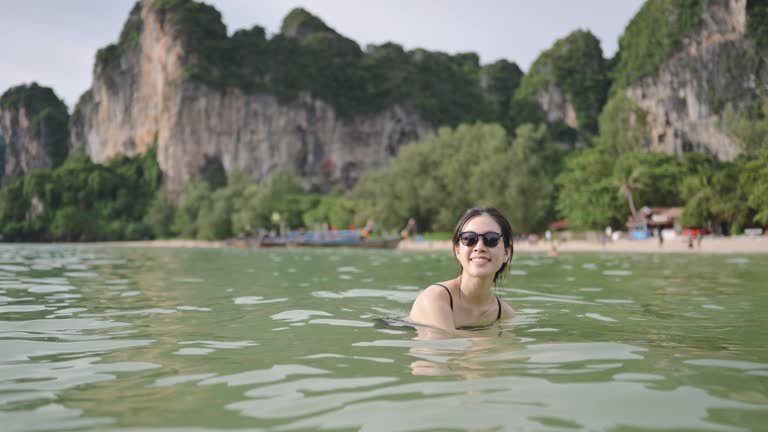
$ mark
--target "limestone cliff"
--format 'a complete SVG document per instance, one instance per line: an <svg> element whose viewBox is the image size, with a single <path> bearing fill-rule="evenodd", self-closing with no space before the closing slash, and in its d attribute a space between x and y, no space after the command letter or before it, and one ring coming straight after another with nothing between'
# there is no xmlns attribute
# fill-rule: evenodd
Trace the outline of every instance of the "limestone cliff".
<svg viewBox="0 0 768 432"><path fill-rule="evenodd" d="M737 141L726 133L720 125L726 107L730 107L737 112L745 112L754 108L759 101L758 86L765 82L766 77L760 75L760 57L756 54L753 42L746 37L747 0L711 0L705 3L701 17L701 26L684 37L680 48L660 66L657 72L630 85L625 91L628 96L647 112L648 144L650 150L676 154L692 151L711 153L724 160L732 159L742 151Z"/></svg>
<svg viewBox="0 0 768 432"><path fill-rule="evenodd" d="M403 144L424 137L432 132L431 126L406 104L395 104L383 110L364 114L340 115L334 106L305 92L287 101L267 91L250 90L234 86L213 86L188 77L200 60L171 21L173 17L150 0L143 0L133 9L118 43L100 51L95 67L92 87L81 99L73 115L71 138L73 146L83 146L94 161L102 162L118 155L133 155L146 152L156 140L158 159L168 188L175 192L210 160L219 160L227 171L242 170L263 180L279 169L292 169L302 177L309 188L325 190L335 185L351 186L363 171L386 164ZM221 73L219 69L213 68L211 74Z"/></svg>
<svg viewBox="0 0 768 432"><path fill-rule="evenodd" d="M53 93L52 89L34 84L12 87L0 97L0 131L5 141L4 170L5 180L24 176L32 170L55 167L64 161L67 154L68 131L67 127L68 115L65 104Z"/></svg>

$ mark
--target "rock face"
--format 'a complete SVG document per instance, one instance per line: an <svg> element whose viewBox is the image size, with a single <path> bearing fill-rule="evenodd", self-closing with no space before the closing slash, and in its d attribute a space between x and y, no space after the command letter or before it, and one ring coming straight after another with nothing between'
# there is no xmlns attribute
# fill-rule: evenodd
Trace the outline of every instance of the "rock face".
<svg viewBox="0 0 768 432"><path fill-rule="evenodd" d="M752 43L745 38L746 26L746 0L710 0L703 13L701 29L683 40L683 48L663 64L655 76L646 78L626 89L626 94L648 113L647 118L651 151L679 154L690 151L710 153L722 160L731 160L741 152L737 142L719 127L724 108L729 105L737 112L743 112L754 106L759 97L757 87L761 79L758 75L759 61L753 50Z"/></svg>
<svg viewBox="0 0 768 432"><path fill-rule="evenodd" d="M184 46L168 17L156 10L150 0L144 0L132 12L128 25L138 29L134 43L123 47L108 61L97 61L92 88L82 97L74 114L71 141L73 145L83 147L94 161L102 162L119 155L131 156L146 152L156 140L158 158L168 189L174 192L211 160L220 160L226 171L242 170L261 180L281 169L291 169L301 176L309 189L326 190L335 185L350 187L365 170L385 165L404 143L420 139L432 133L432 129L413 109L406 106L394 106L376 114L341 117L332 106L305 93L290 103L281 103L270 93L246 93L236 88L214 88L184 79L185 57Z"/></svg>
<svg viewBox="0 0 768 432"><path fill-rule="evenodd" d="M0 123L6 143L5 166L4 170L6 178L15 178L23 176L35 169L51 168L52 163L39 137L46 134L41 126L30 128L31 117L25 108L15 110L1 110L0 115Z"/></svg>
<svg viewBox="0 0 768 432"><path fill-rule="evenodd" d="M4 181L24 176L32 170L50 168L62 163L67 154L67 122L68 116L65 104L56 96L50 88L41 87L34 83L28 86L24 85L14 87L5 92L0 99L0 127L5 143Z"/></svg>
<svg viewBox="0 0 768 432"><path fill-rule="evenodd" d="M575 129L579 129L576 113L571 100L569 99L557 85L552 84L545 90L539 91L537 95L537 100L538 106L548 122L555 122L560 121Z"/></svg>

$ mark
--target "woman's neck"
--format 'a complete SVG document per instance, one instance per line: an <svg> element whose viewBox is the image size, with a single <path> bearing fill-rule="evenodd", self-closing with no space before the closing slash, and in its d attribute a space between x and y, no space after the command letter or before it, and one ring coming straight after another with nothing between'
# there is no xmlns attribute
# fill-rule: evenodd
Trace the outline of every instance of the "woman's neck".
<svg viewBox="0 0 768 432"><path fill-rule="evenodd" d="M457 280L462 297L465 302L478 305L485 305L489 300L492 295L491 290L493 278L478 278L462 274Z"/></svg>

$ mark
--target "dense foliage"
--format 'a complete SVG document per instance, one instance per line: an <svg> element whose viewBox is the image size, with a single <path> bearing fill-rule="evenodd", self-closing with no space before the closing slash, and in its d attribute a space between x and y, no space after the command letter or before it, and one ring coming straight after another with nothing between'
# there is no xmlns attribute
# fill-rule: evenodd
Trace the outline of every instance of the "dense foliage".
<svg viewBox="0 0 768 432"><path fill-rule="evenodd" d="M761 109L751 114L738 113L729 107L725 111L723 118L721 128L734 137L741 145L742 150L749 154L755 153L763 149L768 149L768 97L763 99Z"/></svg>
<svg viewBox="0 0 768 432"><path fill-rule="evenodd" d="M614 75L614 89L620 90L644 77L655 74L662 63L669 58L672 53L679 48L684 37L693 30L698 29L701 24L702 11L708 0L647 0L628 25L619 41L619 48Z"/></svg>
<svg viewBox="0 0 768 432"><path fill-rule="evenodd" d="M768 48L768 3L763 0L747 0L747 35L754 40L758 50L765 52Z"/></svg>
<svg viewBox="0 0 768 432"><path fill-rule="evenodd" d="M490 106L491 114L490 118L505 120L509 115L511 106L512 98L524 75L521 69L514 63L509 62L505 60L500 60L495 63L483 66L481 73L481 86L485 91Z"/></svg>
<svg viewBox="0 0 768 432"><path fill-rule="evenodd" d="M340 228L364 222L364 216L358 214L359 209L356 202L336 194L325 196L305 192L300 185L299 178L291 172L281 171L262 184L258 184L248 175L241 173L232 173L225 184L217 187L202 179L196 179L187 184L176 203L171 202L164 191L160 191L150 206L146 221L158 237L173 237L192 238L208 240L257 235L262 231L271 229L278 230L281 226L286 228L313 227L319 224L328 224Z"/></svg>
<svg viewBox="0 0 768 432"><path fill-rule="evenodd" d="M68 126L69 115L66 106L62 100L57 97L51 88L39 86L36 82L29 85L21 85L10 88L0 97L0 107L4 110L24 110L29 123L28 128L44 146L47 155L54 167L59 165L66 159L68 152L69 131Z"/></svg>
<svg viewBox="0 0 768 432"><path fill-rule="evenodd" d="M617 93L610 98L604 107L599 119L599 134L594 141L614 157L625 153L643 151L649 147L649 142L647 128L647 113L624 93Z"/></svg>
<svg viewBox="0 0 768 432"><path fill-rule="evenodd" d="M682 226L705 227L724 234L739 233L745 226L765 225L768 221L768 154L765 150L752 156L744 155L731 162L719 161L712 156L689 152L681 161L669 155L639 151L623 153L617 159L603 145L571 155L557 181L561 188L558 198L558 209L576 229L601 229L608 225L624 228L631 211L631 206L638 210L643 206L684 206Z"/></svg>
<svg viewBox="0 0 768 432"><path fill-rule="evenodd" d="M530 232L542 228L546 223L551 204L552 180L546 173L542 156L556 144L549 141L545 126L524 125L517 130L515 138L511 139L500 125L477 123L473 125L462 125L455 129L441 128L436 136L423 142L411 144L401 149L400 153L389 168L367 173L360 181L353 194L378 221L387 226L399 226L413 216L420 230L450 230L458 216L467 208L480 205L491 205L499 208L508 216L516 232Z"/></svg>
<svg viewBox="0 0 768 432"><path fill-rule="evenodd" d="M118 158L105 165L95 164L82 153L73 153L60 168L34 171L26 176L9 184L0 191L0 233L4 240L60 241L137 239L151 237L151 229L142 222L150 202L160 184L161 174L154 149L140 158Z"/></svg>

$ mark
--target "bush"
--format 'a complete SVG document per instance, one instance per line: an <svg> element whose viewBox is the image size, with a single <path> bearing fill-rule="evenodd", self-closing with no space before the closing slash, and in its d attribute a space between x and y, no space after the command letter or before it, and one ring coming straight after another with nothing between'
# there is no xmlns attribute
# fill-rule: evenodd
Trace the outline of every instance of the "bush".
<svg viewBox="0 0 768 432"><path fill-rule="evenodd" d="M120 158L105 165L94 164L81 152L74 152L60 168L49 170L38 170L8 185L0 194L0 232L5 239L35 241L65 240L69 241L86 240L114 240L144 238L151 237L151 232L142 222L151 201L160 183L160 171L153 149L142 157L134 158Z"/></svg>

